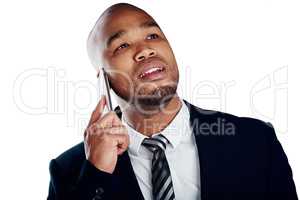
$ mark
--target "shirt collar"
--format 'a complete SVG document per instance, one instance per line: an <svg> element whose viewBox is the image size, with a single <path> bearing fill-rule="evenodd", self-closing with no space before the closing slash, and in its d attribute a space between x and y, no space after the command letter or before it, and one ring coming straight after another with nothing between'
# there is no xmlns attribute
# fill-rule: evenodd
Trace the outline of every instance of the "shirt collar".
<svg viewBox="0 0 300 200"><path fill-rule="evenodd" d="M180 97L181 105L182 105L180 109L174 118L169 124L169 125L159 132L154 134L153 135L152 137L156 135L161 134L165 136L171 144L170 147L174 149L179 145L181 141L183 136L185 136L186 126L189 125L189 119L190 115L187 107L182 99ZM138 155L140 150L141 145L144 139L149 137L144 135L137 131L129 125L128 125L122 114L122 119L123 125L124 123L127 128L130 142L129 147L129 152L135 155ZM168 144L167 147L168 149Z"/></svg>

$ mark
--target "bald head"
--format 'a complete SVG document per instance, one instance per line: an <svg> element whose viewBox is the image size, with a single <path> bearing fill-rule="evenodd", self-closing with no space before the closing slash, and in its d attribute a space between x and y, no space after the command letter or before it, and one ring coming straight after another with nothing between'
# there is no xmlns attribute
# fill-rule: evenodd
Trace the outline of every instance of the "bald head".
<svg viewBox="0 0 300 200"><path fill-rule="evenodd" d="M122 17L122 13L123 14L130 12L137 12L148 16L153 19L146 11L131 4L125 3L119 3L111 6L106 9L100 16L96 22L94 26L90 32L87 41L87 47L88 55L92 63L97 71L100 66L104 65L103 61L100 55L99 54L105 47L106 43L105 39L110 39L104 37L107 32L107 27L113 25L112 21L116 15Z"/></svg>
<svg viewBox="0 0 300 200"><path fill-rule="evenodd" d="M120 10L134 10L147 13L146 12L140 8L137 7L131 4L125 3L119 3L115 4L109 7L101 14L100 18L106 14L112 14L117 11Z"/></svg>

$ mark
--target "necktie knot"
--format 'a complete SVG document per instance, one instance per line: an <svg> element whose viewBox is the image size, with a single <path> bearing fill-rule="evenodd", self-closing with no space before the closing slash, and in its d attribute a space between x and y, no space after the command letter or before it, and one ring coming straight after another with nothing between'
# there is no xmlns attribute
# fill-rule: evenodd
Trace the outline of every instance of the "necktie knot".
<svg viewBox="0 0 300 200"><path fill-rule="evenodd" d="M157 135L151 138L145 138L142 143L146 148L153 152L157 150L161 150L165 151L166 147L166 143L167 145L168 141L164 136L160 134L161 135Z"/></svg>

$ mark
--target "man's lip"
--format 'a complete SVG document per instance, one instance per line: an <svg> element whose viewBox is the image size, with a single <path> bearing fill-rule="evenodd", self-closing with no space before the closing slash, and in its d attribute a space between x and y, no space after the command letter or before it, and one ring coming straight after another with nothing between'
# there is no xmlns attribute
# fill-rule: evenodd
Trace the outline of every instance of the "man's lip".
<svg viewBox="0 0 300 200"><path fill-rule="evenodd" d="M166 67L166 65L161 61L157 60L154 60L147 62L141 65L140 66L141 69L138 74L138 78L141 79L143 74L149 70L153 68L159 67L160 68L164 71Z"/></svg>

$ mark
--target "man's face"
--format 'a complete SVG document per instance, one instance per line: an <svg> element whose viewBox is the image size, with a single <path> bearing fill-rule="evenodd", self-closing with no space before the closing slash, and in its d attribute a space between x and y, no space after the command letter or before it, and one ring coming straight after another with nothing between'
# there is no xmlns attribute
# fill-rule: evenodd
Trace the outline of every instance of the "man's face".
<svg viewBox="0 0 300 200"><path fill-rule="evenodd" d="M116 94L124 100L132 104L144 106L153 106L160 105L169 101L176 92L179 77L177 64L172 50L166 38L152 17L141 11L130 9L120 9L104 17L103 23L101 26L101 49L103 63L106 70L109 74L110 85Z"/></svg>

